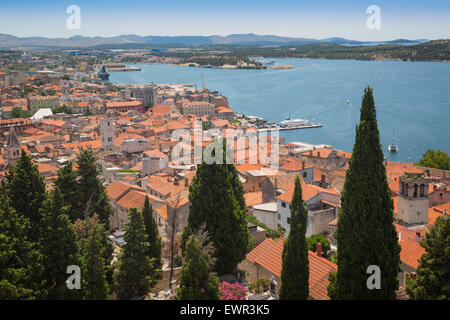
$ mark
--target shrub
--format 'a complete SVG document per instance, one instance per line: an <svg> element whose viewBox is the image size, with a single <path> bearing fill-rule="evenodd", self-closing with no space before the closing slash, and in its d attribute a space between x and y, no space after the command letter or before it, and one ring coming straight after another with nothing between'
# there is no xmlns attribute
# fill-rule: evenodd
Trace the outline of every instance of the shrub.
<svg viewBox="0 0 450 320"><path fill-rule="evenodd" d="M256 293L261 293L269 290L269 281L265 279L260 279L248 285L249 289Z"/></svg>
<svg viewBox="0 0 450 320"><path fill-rule="evenodd" d="M246 300L247 293L246 288L238 283L233 283L223 282L219 284L220 300Z"/></svg>

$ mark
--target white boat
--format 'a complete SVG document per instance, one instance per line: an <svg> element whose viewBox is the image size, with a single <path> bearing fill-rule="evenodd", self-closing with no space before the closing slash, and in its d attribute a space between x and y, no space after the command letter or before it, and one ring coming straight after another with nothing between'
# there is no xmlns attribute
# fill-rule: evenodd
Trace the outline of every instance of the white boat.
<svg viewBox="0 0 450 320"><path fill-rule="evenodd" d="M289 116L289 118L280 122L280 125L284 127L295 127L307 125L309 124L308 120L300 119L291 119Z"/></svg>
<svg viewBox="0 0 450 320"><path fill-rule="evenodd" d="M276 61L274 60L270 60L266 61L268 60L264 60L260 62L265 65L274 65Z"/></svg>
<svg viewBox="0 0 450 320"><path fill-rule="evenodd" d="M393 152L398 152L398 146L392 145L390 144L388 147L388 151Z"/></svg>
<svg viewBox="0 0 450 320"><path fill-rule="evenodd" d="M348 100L347 99L346 104L350 104L350 101Z"/></svg>
<svg viewBox="0 0 450 320"><path fill-rule="evenodd" d="M391 152L398 152L399 148L394 144L395 128L393 131L392 144L389 144L388 147L388 151Z"/></svg>

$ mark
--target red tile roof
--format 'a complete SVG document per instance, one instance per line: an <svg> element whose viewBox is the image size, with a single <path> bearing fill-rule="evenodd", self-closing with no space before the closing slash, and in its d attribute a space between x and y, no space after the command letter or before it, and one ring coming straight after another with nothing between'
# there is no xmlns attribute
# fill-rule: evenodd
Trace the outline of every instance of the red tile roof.
<svg viewBox="0 0 450 320"><path fill-rule="evenodd" d="M106 192L111 199L117 200L118 197L122 195L128 190L139 190L143 192L145 190L140 187L135 185L133 185L120 181L114 181L113 183L106 188Z"/></svg>
<svg viewBox="0 0 450 320"><path fill-rule="evenodd" d="M146 196L148 196L150 204L151 203L156 202L160 202L162 203L164 201L159 198L150 194L146 194L145 192L140 192L135 190L131 190L119 200L117 201L117 205L118 205L127 209L134 208L138 208L136 209L141 210L143 209Z"/></svg>
<svg viewBox="0 0 450 320"><path fill-rule="evenodd" d="M447 203L436 206L433 207L428 209L428 227L430 228L435 222L438 217L444 215L445 210L447 210L447 214L450 215L450 202L447 202Z"/></svg>
<svg viewBox="0 0 450 320"><path fill-rule="evenodd" d="M318 194L324 192L338 195L339 193L337 190L333 189L325 189L318 186L302 182L301 183L302 191L302 195L304 200L308 200L312 198ZM285 186L283 186L280 188L286 190L286 192L278 196L277 195L277 199L290 203L292 200L292 198L295 186L295 183L292 183Z"/></svg>

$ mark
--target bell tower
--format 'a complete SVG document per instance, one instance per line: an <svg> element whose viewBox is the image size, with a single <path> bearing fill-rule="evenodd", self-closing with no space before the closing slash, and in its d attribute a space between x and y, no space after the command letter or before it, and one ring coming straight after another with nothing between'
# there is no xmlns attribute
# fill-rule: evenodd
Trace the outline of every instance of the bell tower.
<svg viewBox="0 0 450 320"><path fill-rule="evenodd" d="M399 183L398 206L398 220L408 226L421 225L427 225L428 223L429 186L429 182L424 174L416 173L405 173L400 176Z"/></svg>
<svg viewBox="0 0 450 320"><path fill-rule="evenodd" d="M114 139L115 135L114 130L114 123L112 119L110 118L103 118L105 119L101 119L100 124L101 146L101 148L105 150L114 151L115 149Z"/></svg>
<svg viewBox="0 0 450 320"><path fill-rule="evenodd" d="M21 145L17 137L15 130L13 126L11 126L7 142L6 149L6 159L7 163L12 165L16 165L17 160L20 158L21 149Z"/></svg>

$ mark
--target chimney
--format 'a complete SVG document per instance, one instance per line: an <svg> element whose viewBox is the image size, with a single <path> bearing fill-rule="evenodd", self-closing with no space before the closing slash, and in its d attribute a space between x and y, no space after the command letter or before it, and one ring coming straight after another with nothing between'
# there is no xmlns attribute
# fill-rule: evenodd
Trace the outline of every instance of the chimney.
<svg viewBox="0 0 450 320"><path fill-rule="evenodd" d="M305 168L305 161L302 161L301 169L304 170Z"/></svg>
<svg viewBox="0 0 450 320"><path fill-rule="evenodd" d="M322 257L322 243L318 242L316 245L316 252L317 256Z"/></svg>

